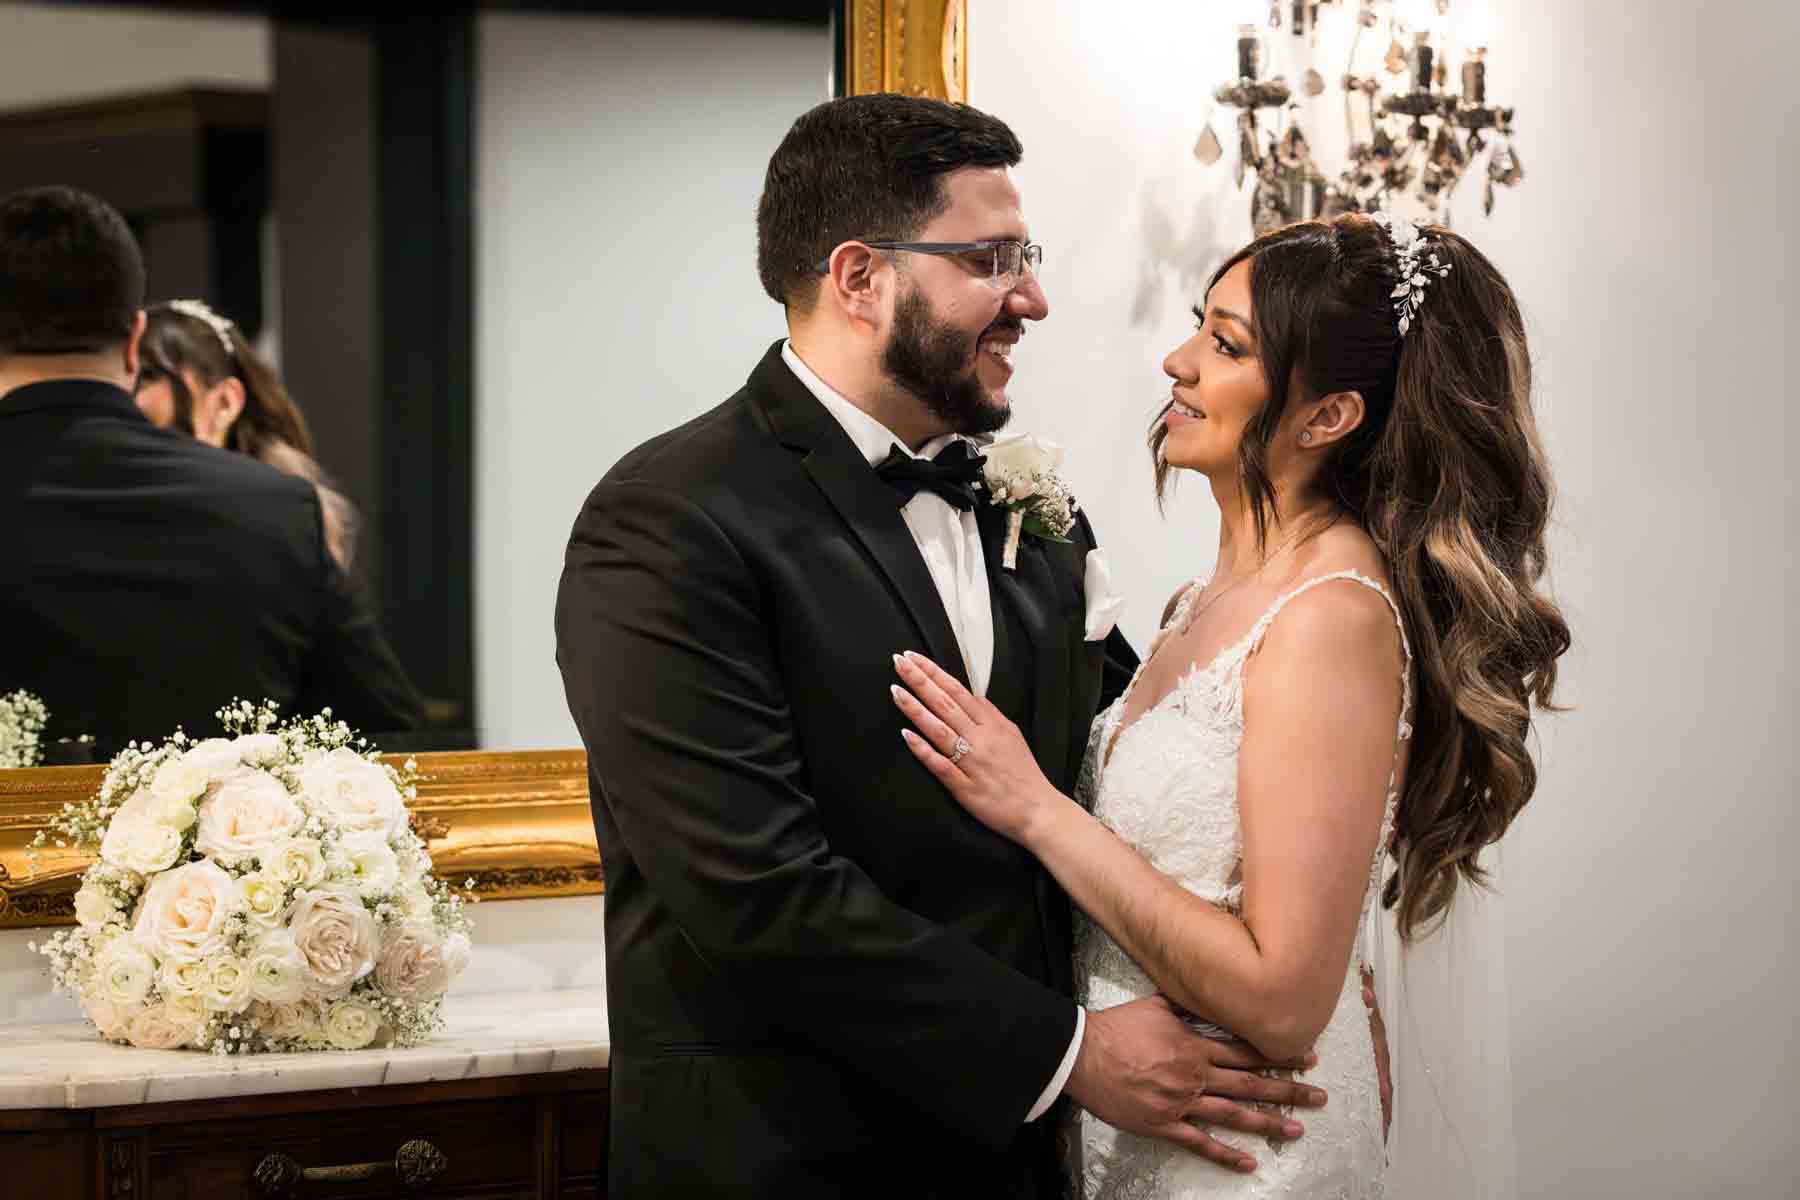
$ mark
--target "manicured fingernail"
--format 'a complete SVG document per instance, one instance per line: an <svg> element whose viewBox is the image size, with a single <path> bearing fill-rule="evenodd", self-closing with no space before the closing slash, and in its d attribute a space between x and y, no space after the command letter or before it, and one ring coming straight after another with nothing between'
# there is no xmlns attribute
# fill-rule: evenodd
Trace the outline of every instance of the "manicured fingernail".
<svg viewBox="0 0 1800 1200"><path fill-rule="evenodd" d="M1245 1173L1250 1173L1254 1171L1256 1166L1256 1162L1254 1158L1246 1156L1239 1160L1239 1169Z"/></svg>
<svg viewBox="0 0 1800 1200"><path fill-rule="evenodd" d="M1284 1136L1291 1139L1301 1137L1304 1131L1303 1128L1298 1122L1292 1121L1288 1121L1283 1124L1282 1129Z"/></svg>
<svg viewBox="0 0 1800 1200"><path fill-rule="evenodd" d="M917 652L907 651L904 656L909 660L918 661L921 657Z"/></svg>
<svg viewBox="0 0 1800 1200"><path fill-rule="evenodd" d="M1327 1101L1327 1093L1321 1089L1314 1088L1309 1090L1308 1094L1308 1098L1310 1102L1316 1105L1324 1105Z"/></svg>
<svg viewBox="0 0 1800 1200"><path fill-rule="evenodd" d="M901 655L897 653L892 656L893 662L897 669L903 667L905 663Z"/></svg>
<svg viewBox="0 0 1800 1200"><path fill-rule="evenodd" d="M905 693L898 685L890 685L890 692L895 701L899 702Z"/></svg>
<svg viewBox="0 0 1800 1200"><path fill-rule="evenodd" d="M916 736L911 731L902 729L901 734L902 738L909 746L916 740Z"/></svg>

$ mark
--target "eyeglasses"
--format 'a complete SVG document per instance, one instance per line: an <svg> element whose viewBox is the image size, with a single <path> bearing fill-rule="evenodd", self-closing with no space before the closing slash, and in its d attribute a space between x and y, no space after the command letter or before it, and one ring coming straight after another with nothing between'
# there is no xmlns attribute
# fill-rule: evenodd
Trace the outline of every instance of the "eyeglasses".
<svg viewBox="0 0 1800 1200"><path fill-rule="evenodd" d="M1019 278L1027 267L1033 276L1038 275L1042 260L1042 246L1012 240L969 242L923 242L871 241L863 243L873 249L903 251L964 259L977 274L986 274L990 279ZM822 273L829 272L829 257L819 263L816 270Z"/></svg>

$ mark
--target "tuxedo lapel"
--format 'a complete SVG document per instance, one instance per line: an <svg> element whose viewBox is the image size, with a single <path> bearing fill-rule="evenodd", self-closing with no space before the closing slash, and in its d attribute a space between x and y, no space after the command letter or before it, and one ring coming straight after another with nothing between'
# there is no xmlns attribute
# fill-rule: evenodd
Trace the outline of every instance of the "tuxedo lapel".
<svg viewBox="0 0 1800 1200"><path fill-rule="evenodd" d="M1003 560L1007 513L1000 507L984 501L976 512L994 604L1005 604L1017 617L1030 643L1027 656L1033 693L1031 728L1026 732L1036 758L1052 779L1064 773L1069 755L1072 648L1074 636L1067 581L1060 577L1046 547L1036 537L1022 536L1014 569L1005 568ZM1069 779L1057 781L1066 788L1074 783Z"/></svg>
<svg viewBox="0 0 1800 1200"><path fill-rule="evenodd" d="M773 432L788 447L806 453L802 465L879 568L918 628L926 654L968 686L967 668L940 595L916 543L901 514L895 491L882 481L833 417L781 361L779 341L754 371L749 382L761 401Z"/></svg>

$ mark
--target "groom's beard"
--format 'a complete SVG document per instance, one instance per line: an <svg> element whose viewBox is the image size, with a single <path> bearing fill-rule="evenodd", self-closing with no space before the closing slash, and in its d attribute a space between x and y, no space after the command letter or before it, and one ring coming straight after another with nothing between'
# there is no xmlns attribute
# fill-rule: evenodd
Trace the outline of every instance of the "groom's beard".
<svg viewBox="0 0 1800 1200"><path fill-rule="evenodd" d="M897 300L892 334L882 356L882 369L896 384L920 400L930 412L958 434L975 435L996 432L1010 421L1010 405L994 405L976 373L976 351L980 338L971 339L953 326L937 321L924 294L914 289ZM983 333L1017 328L1019 323L1000 320Z"/></svg>

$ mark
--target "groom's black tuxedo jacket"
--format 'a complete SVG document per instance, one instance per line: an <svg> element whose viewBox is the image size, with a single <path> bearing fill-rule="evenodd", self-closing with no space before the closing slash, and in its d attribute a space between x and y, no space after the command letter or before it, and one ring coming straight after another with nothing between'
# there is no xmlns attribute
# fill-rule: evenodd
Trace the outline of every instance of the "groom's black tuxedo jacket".
<svg viewBox="0 0 1800 1200"><path fill-rule="evenodd" d="M557 605L558 657L571 710L590 754L592 807L607 881L605 921L612 1065L611 1184L615 1196L1041 1195L1051 1188L1055 1114L1026 1126L1022 1120L1059 1065L1073 1035L1068 903L1033 857L968 817L905 748L891 694L894 652L916 649L962 677L962 653L894 492L878 478L838 423L781 361L778 344L724 405L628 453L593 490L573 528ZM1092 540L1084 522L1066 545L1025 538L1013 572L1000 567L1005 514L985 502L978 511L995 617L996 651L989 696L1021 726L1053 783L1070 791L1095 711L1122 688L1136 660L1122 638L1083 640L1083 565Z"/></svg>
<svg viewBox="0 0 1800 1200"><path fill-rule="evenodd" d="M215 711L235 698L277 701L287 713L309 714L324 706L370 734L415 728L421 721L421 703L359 593L327 553L319 498L313 485L251 459L151 425L126 392L99 380L61 380L20 387L0 397L0 695L20 687L41 696L50 712L50 737L92 734L103 756L130 740L166 738L178 725L195 737L220 732Z"/></svg>

